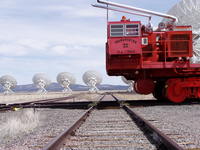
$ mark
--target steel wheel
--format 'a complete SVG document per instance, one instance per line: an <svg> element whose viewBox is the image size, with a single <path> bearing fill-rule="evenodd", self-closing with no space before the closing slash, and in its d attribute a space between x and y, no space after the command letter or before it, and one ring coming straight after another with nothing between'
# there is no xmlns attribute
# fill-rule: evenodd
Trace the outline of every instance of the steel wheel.
<svg viewBox="0 0 200 150"><path fill-rule="evenodd" d="M187 92L185 88L181 86L181 79L169 79L166 84L167 86L166 90L165 88L166 92L166 97L171 101L175 103L180 103L185 101Z"/></svg>
<svg viewBox="0 0 200 150"><path fill-rule="evenodd" d="M163 81L157 81L156 85L155 86L154 92L152 93L155 98L160 101L166 101L166 98L164 94L165 82Z"/></svg>

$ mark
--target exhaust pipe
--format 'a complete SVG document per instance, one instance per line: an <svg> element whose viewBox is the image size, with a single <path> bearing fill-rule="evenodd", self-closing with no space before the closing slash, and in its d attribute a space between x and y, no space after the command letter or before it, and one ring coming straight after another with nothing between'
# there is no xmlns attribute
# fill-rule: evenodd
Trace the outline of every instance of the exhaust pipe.
<svg viewBox="0 0 200 150"><path fill-rule="evenodd" d="M157 12L144 9L131 6L117 3L103 0L97 0L98 3L100 3L113 6L118 7L125 9L130 9L128 10L136 11L142 13L153 15L165 18L170 19L174 22L178 22L178 21L177 17L170 15L169 15L162 13Z"/></svg>
<svg viewBox="0 0 200 150"><path fill-rule="evenodd" d="M93 7L105 9L108 10L106 9L110 10L124 13L135 15L149 18L149 20L151 20L151 16L149 15L142 14L138 13L135 13L127 11L116 9L109 7L99 5L95 4L92 4Z"/></svg>

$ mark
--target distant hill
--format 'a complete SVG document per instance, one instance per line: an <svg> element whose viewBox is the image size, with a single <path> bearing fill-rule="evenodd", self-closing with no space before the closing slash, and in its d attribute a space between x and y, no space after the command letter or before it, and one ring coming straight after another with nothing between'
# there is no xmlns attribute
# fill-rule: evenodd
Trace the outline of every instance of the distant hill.
<svg viewBox="0 0 200 150"><path fill-rule="evenodd" d="M13 91L18 92L32 92L37 91L37 89L34 84L29 84L25 85L17 85L15 89L13 89ZM120 85L116 85L102 84L104 85L100 85L97 87L101 90L125 90L129 87L127 86ZM52 83L47 89L47 91L54 92L62 91L63 88L57 83ZM76 84L71 86L70 86L73 91L87 91L89 89L88 86ZM0 92L4 91L3 90L2 86L1 88L0 86Z"/></svg>

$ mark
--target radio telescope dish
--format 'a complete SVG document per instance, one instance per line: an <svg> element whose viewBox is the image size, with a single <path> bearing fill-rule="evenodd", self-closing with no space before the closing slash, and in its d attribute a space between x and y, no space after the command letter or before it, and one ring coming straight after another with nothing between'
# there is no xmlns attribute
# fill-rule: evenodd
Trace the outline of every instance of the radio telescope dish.
<svg viewBox="0 0 200 150"><path fill-rule="evenodd" d="M5 75L0 78L0 83L3 87L4 91L4 94L9 94L14 93L11 89L15 88L17 84L17 82L15 78L9 75Z"/></svg>
<svg viewBox="0 0 200 150"><path fill-rule="evenodd" d="M82 78L85 84L89 86L90 87L89 91L93 93L96 92L100 91L99 90L96 86L100 84L102 81L102 77L100 73L96 71L90 70L84 73Z"/></svg>
<svg viewBox="0 0 200 150"><path fill-rule="evenodd" d="M178 25L192 25L193 29L193 32L195 32L195 34L200 34L200 16L199 18L200 11L199 7L200 5L200 1L198 0L182 0L175 5L169 10L168 14L176 16L178 19Z"/></svg>
<svg viewBox="0 0 200 150"><path fill-rule="evenodd" d="M59 73L57 76L57 81L63 88L64 86L63 92L67 93L68 92L72 92L71 88L69 87L71 84L75 84L76 80L74 76L70 73L66 72L61 72L63 73Z"/></svg>
<svg viewBox="0 0 200 150"><path fill-rule="evenodd" d="M191 62L194 63L200 63L200 16L199 18L200 10L200 1L198 0L182 0L179 2L169 10L168 14L176 16L178 19L178 25L192 25L193 37L193 57L191 58Z"/></svg>
<svg viewBox="0 0 200 150"><path fill-rule="evenodd" d="M33 82L38 89L38 93L47 93L46 87L47 89L48 85L50 85L51 81L50 80L47 76L46 74L42 73L37 73L39 74L35 74L32 79Z"/></svg>
<svg viewBox="0 0 200 150"><path fill-rule="evenodd" d="M123 75L121 78L124 83L130 86L128 87L127 91L129 92L133 92L134 91L133 88L133 81L131 80L127 80Z"/></svg>

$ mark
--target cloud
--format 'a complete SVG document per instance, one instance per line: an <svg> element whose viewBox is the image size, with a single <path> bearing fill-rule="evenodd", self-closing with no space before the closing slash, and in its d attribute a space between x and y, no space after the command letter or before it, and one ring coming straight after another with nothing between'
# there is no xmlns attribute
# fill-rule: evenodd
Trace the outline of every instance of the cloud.
<svg viewBox="0 0 200 150"><path fill-rule="evenodd" d="M22 45L22 46L36 50L36 49L39 50L45 49L49 46L48 42L43 41L35 39L34 40L34 36L33 39L28 39L30 38L24 39L22 38L18 40L16 40L16 44Z"/></svg>
<svg viewBox="0 0 200 150"><path fill-rule="evenodd" d="M90 47L86 46L78 45L57 45L53 47L50 50L53 55L63 55L61 56L65 55L63 56L75 57L80 56L78 57L82 56L81 57L84 55L89 54L90 49L91 51Z"/></svg>
<svg viewBox="0 0 200 150"><path fill-rule="evenodd" d="M0 47L0 55L3 56L25 56L28 52L26 48L22 46L18 45L6 44L1 44Z"/></svg>
<svg viewBox="0 0 200 150"><path fill-rule="evenodd" d="M103 32L100 30L90 29L93 27L85 25L80 26L85 30L81 29L79 25L73 25L69 24L61 25L48 25L48 23L42 24L40 23L30 24L26 22L20 23L16 21L7 20L7 22L0 21L0 28L3 30L0 30L0 55L9 56L39 56L44 55L48 56L50 55L59 56L63 55L68 56L80 56L88 54L91 51L97 48L102 47L104 50L104 36L102 36Z"/></svg>
<svg viewBox="0 0 200 150"><path fill-rule="evenodd" d="M16 7L17 1L18 0L1 0L0 3L0 8L10 8L8 9L14 8L15 5Z"/></svg>
<svg viewBox="0 0 200 150"><path fill-rule="evenodd" d="M85 17L103 17L104 19L105 15L105 11L104 11L94 8L90 5L86 6L86 8L83 8L79 6L73 5L69 6L57 5L50 5L48 6L44 6L40 7L40 11L47 11L51 13L55 13L59 14L60 12L60 16L62 16L67 18L82 17L80 18Z"/></svg>

